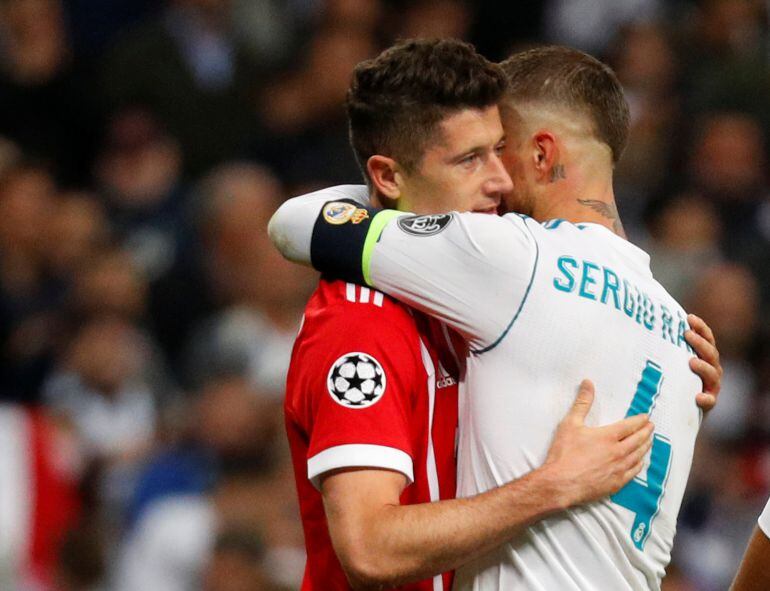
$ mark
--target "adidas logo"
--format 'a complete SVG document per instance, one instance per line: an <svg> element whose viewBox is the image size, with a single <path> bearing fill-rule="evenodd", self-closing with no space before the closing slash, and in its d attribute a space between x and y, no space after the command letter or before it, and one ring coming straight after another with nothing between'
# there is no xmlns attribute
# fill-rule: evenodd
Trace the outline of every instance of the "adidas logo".
<svg viewBox="0 0 770 591"><path fill-rule="evenodd" d="M439 371L439 378L436 383L437 389L440 389L455 385L457 383L455 379L448 373L441 362L439 361L438 365Z"/></svg>

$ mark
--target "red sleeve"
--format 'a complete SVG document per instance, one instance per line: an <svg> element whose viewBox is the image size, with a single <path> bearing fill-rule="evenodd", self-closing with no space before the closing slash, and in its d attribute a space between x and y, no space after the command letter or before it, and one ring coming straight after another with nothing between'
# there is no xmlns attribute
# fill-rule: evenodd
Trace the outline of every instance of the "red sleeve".
<svg viewBox="0 0 770 591"><path fill-rule="evenodd" d="M318 487L318 476L331 470L347 467L377 467L401 472L413 482L413 453L411 419L416 398L416 390L424 381L418 379L419 340L413 318L400 306L390 301L383 307L371 303L341 302L306 320L293 354L287 394L292 398L289 405L308 440L307 463L309 479Z"/></svg>

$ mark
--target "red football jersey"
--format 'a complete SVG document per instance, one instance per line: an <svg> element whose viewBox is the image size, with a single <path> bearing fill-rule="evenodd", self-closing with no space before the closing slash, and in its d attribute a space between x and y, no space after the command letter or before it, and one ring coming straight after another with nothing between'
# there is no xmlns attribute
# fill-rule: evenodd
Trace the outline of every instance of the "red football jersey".
<svg viewBox="0 0 770 591"><path fill-rule="evenodd" d="M455 442L457 423L457 394L458 368L453 343L446 328L376 291L349 283L322 280L306 307L304 321L294 347L288 377L285 405L285 418L295 472L307 553L302 591L336 591L350 588L332 547L317 479L327 471L347 467L378 467L403 473L410 483L401 494L401 504L412 504L454 498L456 483ZM405 591L425 591L450 590L451 572L430 579L398 588Z"/></svg>

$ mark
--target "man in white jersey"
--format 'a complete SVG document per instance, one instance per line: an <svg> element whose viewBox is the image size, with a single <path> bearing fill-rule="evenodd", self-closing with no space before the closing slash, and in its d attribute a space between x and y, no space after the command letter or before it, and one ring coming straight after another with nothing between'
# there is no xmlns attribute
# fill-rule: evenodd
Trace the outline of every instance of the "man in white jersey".
<svg viewBox="0 0 770 591"><path fill-rule="evenodd" d="M758 524L750 541L730 591L765 591L770 588L770 500L758 520Z"/></svg>
<svg viewBox="0 0 770 591"><path fill-rule="evenodd" d="M508 206L525 214L499 217L460 214L412 217L382 211L365 224L332 226L319 216L313 232L312 253L305 252L312 225L305 214L289 207L274 220L273 231L293 258L311 260L321 270L368 283L448 322L465 337L471 350L463 390L476 392L473 399L463 395L458 467L460 496L481 492L523 475L542 463L554 429L570 402L553 392L573 389L584 375L595 377L598 395L591 417L600 425L628 415L649 412L656 427L655 443L644 475L608 499L564 514L529 529L525 535L457 572L459 589L657 589L669 559L676 519L687 478L700 416L691 396L701 385L688 368L703 363L692 359L685 337L688 326L684 311L651 276L648 255L623 239L612 192L612 169L626 140L628 112L618 83L610 69L582 53L562 48L548 48L517 54L503 64L512 84L503 109L508 142L505 156L516 187ZM359 253L341 261L334 252Z"/></svg>

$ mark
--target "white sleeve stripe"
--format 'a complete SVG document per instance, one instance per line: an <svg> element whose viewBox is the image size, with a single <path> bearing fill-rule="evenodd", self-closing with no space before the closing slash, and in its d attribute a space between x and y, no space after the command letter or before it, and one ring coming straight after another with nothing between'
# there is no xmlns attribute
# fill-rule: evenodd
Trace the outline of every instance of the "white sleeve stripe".
<svg viewBox="0 0 770 591"><path fill-rule="evenodd" d="M366 287L361 287L360 302L361 303L369 303L370 293L370 289Z"/></svg>
<svg viewBox="0 0 770 591"><path fill-rule="evenodd" d="M758 520L758 524L760 528L766 536L770 538L770 499L765 508L760 516Z"/></svg>
<svg viewBox="0 0 770 591"><path fill-rule="evenodd" d="M375 306L382 307L383 305L384 297L382 292L376 291L375 290L374 295L373 302Z"/></svg>
<svg viewBox="0 0 770 591"><path fill-rule="evenodd" d="M346 283L346 300L352 302L356 302L356 286L351 283Z"/></svg>
<svg viewBox="0 0 770 591"><path fill-rule="evenodd" d="M369 444L348 444L329 448L308 459L308 478L319 491L319 477L330 470L349 467L365 467L389 469L402 473L407 477L409 485L414 481L412 458L405 452L392 447Z"/></svg>

